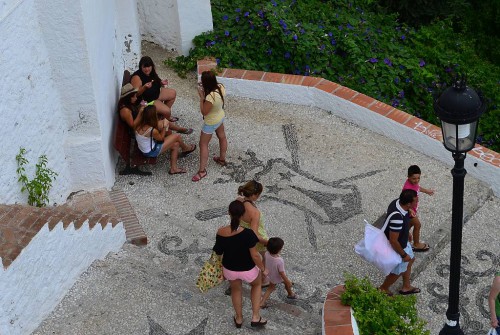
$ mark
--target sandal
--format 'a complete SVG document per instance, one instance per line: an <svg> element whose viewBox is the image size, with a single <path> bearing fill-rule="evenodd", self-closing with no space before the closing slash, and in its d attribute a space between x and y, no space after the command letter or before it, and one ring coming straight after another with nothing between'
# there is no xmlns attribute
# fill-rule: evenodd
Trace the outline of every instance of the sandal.
<svg viewBox="0 0 500 335"><path fill-rule="evenodd" d="M183 151L180 153L179 152L179 157L185 157L189 155L191 153L196 150L197 147L196 144L193 144L191 150Z"/></svg>
<svg viewBox="0 0 500 335"><path fill-rule="evenodd" d="M192 181L194 182L198 182L199 181L207 176L207 172L206 169L203 171L198 171L198 173L192 177ZM202 173L205 173L203 176Z"/></svg>
<svg viewBox="0 0 500 335"><path fill-rule="evenodd" d="M179 169L179 170L174 172L170 171L168 171L169 176L170 175L181 174L187 173L187 171L183 169Z"/></svg>
<svg viewBox="0 0 500 335"><path fill-rule="evenodd" d="M193 128L185 128L187 129L182 131L178 130L177 129L177 133L185 134L188 135L192 133L193 133L194 129L193 131Z"/></svg>
<svg viewBox="0 0 500 335"><path fill-rule="evenodd" d="M399 294L402 295L408 295L420 293L422 291L419 288L415 287L414 286L411 290L407 291L399 290Z"/></svg>
<svg viewBox="0 0 500 335"><path fill-rule="evenodd" d="M223 167L227 165L227 162L224 160L220 159L220 157L213 157L213 159L218 165L223 166Z"/></svg>
<svg viewBox="0 0 500 335"><path fill-rule="evenodd" d="M237 323L236 318L236 316L233 317L233 318L235 326L237 327L235 328L241 328L241 327L243 323Z"/></svg>
<svg viewBox="0 0 500 335"><path fill-rule="evenodd" d="M261 318L260 316L259 321L253 322L255 321L251 321L251 325L252 327L256 327L263 326L267 324L267 320L263 321L262 320L262 316Z"/></svg>
<svg viewBox="0 0 500 335"><path fill-rule="evenodd" d="M415 252L425 252L429 251L430 248L429 244L425 243L424 242L424 246L419 248L412 246L412 250Z"/></svg>

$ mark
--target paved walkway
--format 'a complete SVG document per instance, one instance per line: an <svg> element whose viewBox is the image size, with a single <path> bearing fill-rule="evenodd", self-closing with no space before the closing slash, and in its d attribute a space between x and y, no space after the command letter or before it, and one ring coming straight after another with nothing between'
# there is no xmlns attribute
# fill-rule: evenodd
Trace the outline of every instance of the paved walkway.
<svg viewBox="0 0 500 335"><path fill-rule="evenodd" d="M293 280L300 299L289 302L283 287L271 296L270 307L261 313L270 322L261 334L321 334L321 306L329 289L342 282L344 272L369 277L376 285L384 279L377 271L354 254L352 247L363 235L363 218L374 221L399 194L409 165L418 164L423 172L421 185L436 190L434 197L422 195L420 205L423 239L433 246L430 252L417 254L413 283L423 289L418 298L419 314L426 319L432 335L437 333L444 323L448 291L449 230L451 219L452 178L449 167L405 146L314 108L228 97L226 128L229 141L228 166L223 168L210 161L207 177L198 183L191 182L191 177L197 170L198 154L182 159L180 165L190 172L186 175L167 175L168 160L164 157L152 168L153 177L117 176L115 187L124 190L148 237L149 243L145 248L126 244L122 251L92 265L34 334L191 334L254 334L250 321L249 289L245 288L244 325L240 331L234 328L230 298L224 295L225 284L202 295L195 286L196 276L213 245L217 227L228 223L227 206L236 196L237 187L253 177L263 183L265 188L258 205L263 214L269 236L281 236L285 241L284 256L288 275ZM466 220L463 243L462 326L466 334L485 334L488 328L486 293L495 270L500 267L500 246L498 242L500 200L492 196L487 186L467 175L464 202ZM182 80L160 64L167 54L157 48L146 44L143 53L154 57L161 77L167 77L179 93L173 114L180 117L179 124L196 128L195 133L185 137L188 143L197 143L201 124L194 75ZM218 148L214 140L210 148L210 156L216 155Z"/></svg>

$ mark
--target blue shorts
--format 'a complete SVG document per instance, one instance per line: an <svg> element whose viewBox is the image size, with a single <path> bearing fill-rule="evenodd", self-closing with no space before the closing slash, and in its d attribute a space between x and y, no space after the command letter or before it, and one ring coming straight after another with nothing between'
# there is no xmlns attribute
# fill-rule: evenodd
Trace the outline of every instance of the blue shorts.
<svg viewBox="0 0 500 335"><path fill-rule="evenodd" d="M406 271L408 267L409 262L402 262L399 264L392 270L391 271L392 274L400 275ZM412 259L414 258L414 254L410 243L407 243L407 245L404 249L404 250L410 257Z"/></svg>
<svg viewBox="0 0 500 335"><path fill-rule="evenodd" d="M155 146L154 147L151 151L147 153L143 153L144 156L147 157L153 158L158 156L160 153L162 148L163 142L155 142Z"/></svg>
<svg viewBox="0 0 500 335"><path fill-rule="evenodd" d="M218 127L222 125L225 118L223 117L221 121L218 123L214 125L210 125L204 124L202 130L201 130L203 133L212 135L216 130Z"/></svg>

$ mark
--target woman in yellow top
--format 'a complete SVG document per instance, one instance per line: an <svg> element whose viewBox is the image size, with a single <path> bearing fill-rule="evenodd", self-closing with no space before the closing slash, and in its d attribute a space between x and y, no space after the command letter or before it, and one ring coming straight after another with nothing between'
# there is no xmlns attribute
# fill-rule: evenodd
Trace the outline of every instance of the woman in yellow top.
<svg viewBox="0 0 500 335"><path fill-rule="evenodd" d="M254 180L253 180L238 188L238 200L242 201L245 207L245 212L240 220L240 226L253 230L259 240L256 246L257 251L263 256L266 250L266 246L268 241L268 236L263 223L263 217L259 209L256 207L255 202L260 196L263 190L262 184Z"/></svg>
<svg viewBox="0 0 500 335"><path fill-rule="evenodd" d="M222 166L227 164L225 159L227 148L227 141L223 124L225 115L224 110L224 105L225 89L223 85L218 83L215 74L210 71L204 71L201 76L201 83L199 84L198 91L200 99L200 110L204 120L204 124L200 134L200 139L199 143L200 151L200 165L197 174L192 177L192 181L196 182L207 176L206 168L208 161L208 146L214 132L219 139L220 155L213 158L216 163Z"/></svg>

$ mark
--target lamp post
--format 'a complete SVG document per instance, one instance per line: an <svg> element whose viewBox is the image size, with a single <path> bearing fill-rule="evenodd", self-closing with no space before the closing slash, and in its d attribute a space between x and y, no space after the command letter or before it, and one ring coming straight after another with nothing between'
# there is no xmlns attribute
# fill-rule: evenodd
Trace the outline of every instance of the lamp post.
<svg viewBox="0 0 500 335"><path fill-rule="evenodd" d="M446 314L447 320L439 335L453 334L464 334L459 325L459 302L461 259L462 230L463 222L463 209L464 179L467 172L464 167L465 154L474 147L479 118L486 108L484 100L473 89L466 86L465 78L463 76L460 80L456 80L453 86L446 89L434 103L434 110L441 121L443 139L443 143L446 149L452 152L455 163L454 167L451 171L453 178L452 213L449 292L448 308Z"/></svg>

